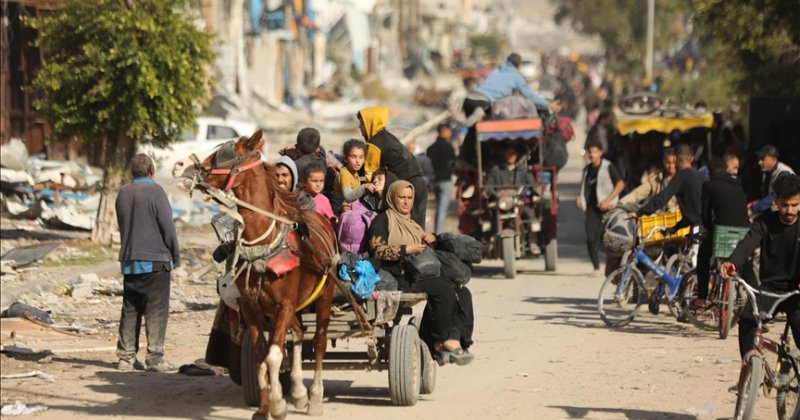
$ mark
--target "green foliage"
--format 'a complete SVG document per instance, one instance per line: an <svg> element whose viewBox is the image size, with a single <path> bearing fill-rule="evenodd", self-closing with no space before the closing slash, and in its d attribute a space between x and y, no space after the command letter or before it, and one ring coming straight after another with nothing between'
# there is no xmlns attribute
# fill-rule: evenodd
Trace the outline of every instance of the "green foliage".
<svg viewBox="0 0 800 420"><path fill-rule="evenodd" d="M499 35L491 33L479 33L470 35L468 40L470 47L474 50L478 51L480 55L497 56L505 46L507 42L505 38Z"/></svg>
<svg viewBox="0 0 800 420"><path fill-rule="evenodd" d="M574 0L550 0L559 7L554 18L556 22L569 21L576 30L589 34L597 34L601 39L605 46L609 70L619 74L638 75L643 73L646 47L647 18L647 0L616 0L596 1ZM674 0L667 2L656 2L654 37L654 50L665 50L672 46L676 40L685 35L686 13L689 9L686 0Z"/></svg>
<svg viewBox="0 0 800 420"><path fill-rule="evenodd" d="M78 136L86 142L96 141L105 136L115 138L122 134L137 144L145 142L162 146L178 139L181 129L193 123L196 115L195 106L206 98L210 79L205 68L212 62L211 37L195 28L183 0L70 0L52 17L28 20L28 24L39 31L38 45L48 52L48 58L31 83L40 98L34 102L37 109L50 123L56 135L66 137Z"/></svg>
<svg viewBox="0 0 800 420"><path fill-rule="evenodd" d="M706 41L716 41L717 55L727 63L732 75L732 86L743 95L800 95L800 13L800 6L796 0L761 0L757 2L746 0L694 0L693 5L700 32Z"/></svg>

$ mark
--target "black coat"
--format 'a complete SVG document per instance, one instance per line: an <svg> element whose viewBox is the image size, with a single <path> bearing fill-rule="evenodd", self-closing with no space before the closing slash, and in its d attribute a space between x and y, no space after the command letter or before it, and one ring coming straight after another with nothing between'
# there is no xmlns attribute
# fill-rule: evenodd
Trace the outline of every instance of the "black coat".
<svg viewBox="0 0 800 420"><path fill-rule="evenodd" d="M702 222L707 231L712 232L715 225L746 227L750 225L747 209L747 199L740 180L727 174L726 176L712 179L706 182L702 186Z"/></svg>
<svg viewBox="0 0 800 420"><path fill-rule="evenodd" d="M422 175L420 167L414 155L408 151L404 145L392 134L384 129L371 138L370 142L379 148L381 152L380 163L380 168L385 168L397 176L400 180L409 180L414 177Z"/></svg>

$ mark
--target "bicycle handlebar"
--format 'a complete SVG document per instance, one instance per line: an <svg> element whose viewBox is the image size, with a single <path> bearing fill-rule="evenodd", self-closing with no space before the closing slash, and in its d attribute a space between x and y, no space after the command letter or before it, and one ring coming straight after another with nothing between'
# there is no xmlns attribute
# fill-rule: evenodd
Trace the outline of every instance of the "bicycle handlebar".
<svg viewBox="0 0 800 420"><path fill-rule="evenodd" d="M738 276L735 275L730 278L735 281L740 285L744 287L753 308L753 313L757 319L767 320L772 318L775 311L780 304L792 297L796 295L800 295L800 290L794 290L784 293L777 293L760 290L755 288L748 284L745 280ZM760 295L777 299L770 308L769 311L764 313L763 318L757 304L756 295Z"/></svg>

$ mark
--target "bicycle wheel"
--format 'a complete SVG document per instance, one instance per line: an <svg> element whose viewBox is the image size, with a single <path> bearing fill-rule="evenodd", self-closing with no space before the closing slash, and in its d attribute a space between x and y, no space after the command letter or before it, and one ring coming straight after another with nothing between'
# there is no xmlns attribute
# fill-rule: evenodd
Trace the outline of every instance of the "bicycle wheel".
<svg viewBox="0 0 800 420"><path fill-rule="evenodd" d="M800 392L800 380L791 368L789 372L790 378L786 383L779 385L776 397L776 401L778 417L779 420L795 420L800 419L800 402L799 398Z"/></svg>
<svg viewBox="0 0 800 420"><path fill-rule="evenodd" d="M720 339L726 339L732 326L734 318L734 311L736 303L736 294L737 292L730 279L724 279L720 276L717 276L717 281L722 282L721 286L720 317L719 315L718 330Z"/></svg>
<svg viewBox="0 0 800 420"><path fill-rule="evenodd" d="M610 274L601 287L598 298L598 310L601 317L608 326L614 328L626 325L634 319L643 303L647 298L642 275L637 268L623 266Z"/></svg>
<svg viewBox="0 0 800 420"><path fill-rule="evenodd" d="M679 287L678 296L680 307L682 311L690 322L698 328L711 330L717 328L718 321L717 308L713 306L699 309L691 309L691 302L697 299L698 293L696 269L692 268L684 276Z"/></svg>
<svg viewBox="0 0 800 420"><path fill-rule="evenodd" d="M751 356L743 368L738 386L738 393L736 407L734 415L734 420L751 420L755 410L756 402L763 378L763 359L759 356Z"/></svg>
<svg viewBox="0 0 800 420"><path fill-rule="evenodd" d="M685 257L681 254L672 254L667 260L664 267L666 272L674 278L678 278L680 274L679 272L683 264ZM681 314L681 308L676 305L676 301L670 298L667 293L663 293L663 298L664 302L669 310L671 317L678 318Z"/></svg>

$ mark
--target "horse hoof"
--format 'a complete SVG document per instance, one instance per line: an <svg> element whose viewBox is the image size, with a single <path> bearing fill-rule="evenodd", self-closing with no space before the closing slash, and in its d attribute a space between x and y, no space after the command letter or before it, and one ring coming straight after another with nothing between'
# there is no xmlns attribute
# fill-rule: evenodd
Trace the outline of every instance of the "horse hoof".
<svg viewBox="0 0 800 420"><path fill-rule="evenodd" d="M322 403L320 402L313 402L313 401L308 403L308 406L307 415L312 416L322 416L323 414L323 410Z"/></svg>
<svg viewBox="0 0 800 420"><path fill-rule="evenodd" d="M251 420L268 420L268 416L262 413L254 413L251 418Z"/></svg>
<svg viewBox="0 0 800 420"><path fill-rule="evenodd" d="M280 420L284 419L287 415L288 411L287 405L285 400L281 399L281 400L273 402L271 404L270 416L276 420Z"/></svg>
<svg viewBox="0 0 800 420"><path fill-rule="evenodd" d="M306 394L302 394L298 396L292 396L292 401L293 405L296 409L300 409L305 408L308 404L309 400L307 395Z"/></svg>

